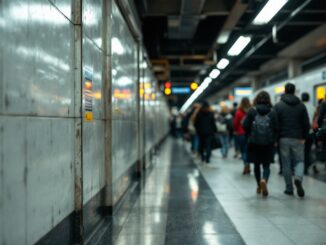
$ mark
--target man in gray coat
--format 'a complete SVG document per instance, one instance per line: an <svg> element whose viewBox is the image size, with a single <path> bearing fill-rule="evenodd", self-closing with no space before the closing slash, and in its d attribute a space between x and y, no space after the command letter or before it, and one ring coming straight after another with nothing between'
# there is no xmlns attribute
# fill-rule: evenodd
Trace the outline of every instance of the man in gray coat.
<svg viewBox="0 0 326 245"><path fill-rule="evenodd" d="M291 164L294 163L294 168L295 172L294 181L297 191L298 196L304 197L305 193L302 185L304 170L304 144L309 132L310 126L307 110L305 106L295 94L295 85L289 83L285 85L285 94L282 95L280 102L275 105L275 110L277 114L279 123L279 144L283 167L283 174L285 179L286 189L284 192L287 195L293 195L292 169Z"/></svg>

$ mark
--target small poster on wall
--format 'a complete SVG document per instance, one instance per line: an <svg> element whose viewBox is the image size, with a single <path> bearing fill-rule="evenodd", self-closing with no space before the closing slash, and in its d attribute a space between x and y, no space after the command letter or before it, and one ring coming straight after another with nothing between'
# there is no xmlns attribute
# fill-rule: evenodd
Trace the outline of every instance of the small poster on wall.
<svg viewBox="0 0 326 245"><path fill-rule="evenodd" d="M90 69L85 69L84 72L84 84L83 88L84 94L83 92L84 102L84 111L85 109L84 116L86 121L89 122L93 121L93 71Z"/></svg>

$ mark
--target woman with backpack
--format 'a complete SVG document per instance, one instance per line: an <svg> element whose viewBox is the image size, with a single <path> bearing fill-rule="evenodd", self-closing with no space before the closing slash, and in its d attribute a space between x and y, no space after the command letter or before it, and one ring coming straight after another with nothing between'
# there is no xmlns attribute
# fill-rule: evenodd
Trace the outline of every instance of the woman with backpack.
<svg viewBox="0 0 326 245"><path fill-rule="evenodd" d="M257 194L261 194L264 196L268 196L268 191L267 184L270 174L270 165L274 160L274 150L275 144L277 137L278 128L278 124L276 112L272 108L272 106L269 94L263 91L258 94L254 100L254 107L250 109L243 123L244 128L248 137L248 161L254 163L254 171L257 184ZM263 176L261 179L261 164L263 167Z"/></svg>
<svg viewBox="0 0 326 245"><path fill-rule="evenodd" d="M235 140L237 145L238 145L244 165L243 174L243 175L250 174L250 167L249 162L247 158L247 138L244 130L242 125L248 111L250 110L251 106L249 99L247 97L243 97L241 101L240 105L235 114L233 121L233 125Z"/></svg>

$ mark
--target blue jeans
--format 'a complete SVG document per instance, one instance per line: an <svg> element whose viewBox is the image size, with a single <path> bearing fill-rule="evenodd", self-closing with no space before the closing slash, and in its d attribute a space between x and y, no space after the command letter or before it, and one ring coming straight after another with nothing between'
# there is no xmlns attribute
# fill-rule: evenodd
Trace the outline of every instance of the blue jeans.
<svg viewBox="0 0 326 245"><path fill-rule="evenodd" d="M191 149L193 152L197 152L199 147L199 138L197 134L192 134L191 137Z"/></svg>
<svg viewBox="0 0 326 245"><path fill-rule="evenodd" d="M236 134L235 139L238 145L241 155L241 157L245 166L250 164L247 161L247 137L244 135L237 135Z"/></svg>
<svg viewBox="0 0 326 245"><path fill-rule="evenodd" d="M224 158L227 157L228 153L229 145L229 136L227 135L219 135L219 137L221 144L221 151L222 155Z"/></svg>
<svg viewBox="0 0 326 245"><path fill-rule="evenodd" d="M293 191L292 172L292 161L294 165L295 180L296 179L301 181L303 180L304 170L304 144L299 139L285 138L281 138L280 141L280 150L282 161L283 169L283 173L285 181L287 191Z"/></svg>
<svg viewBox="0 0 326 245"><path fill-rule="evenodd" d="M257 184L258 187L260 185L261 175L261 168L259 163L255 163L254 166L254 171ZM263 168L263 179L267 180L265 181L267 182L269 178L270 174L270 164L268 163L264 163L266 164L262 164Z"/></svg>
<svg viewBox="0 0 326 245"><path fill-rule="evenodd" d="M200 145L199 149L202 161L209 163L211 154L211 150L212 142L214 135L200 135L199 137L200 141Z"/></svg>

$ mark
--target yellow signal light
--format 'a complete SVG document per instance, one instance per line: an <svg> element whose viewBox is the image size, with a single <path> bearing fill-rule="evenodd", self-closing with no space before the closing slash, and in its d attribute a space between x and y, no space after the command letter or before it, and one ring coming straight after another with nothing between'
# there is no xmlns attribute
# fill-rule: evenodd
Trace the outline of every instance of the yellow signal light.
<svg viewBox="0 0 326 245"><path fill-rule="evenodd" d="M198 83L194 82L193 81L190 85L191 90L196 90L198 87Z"/></svg>
<svg viewBox="0 0 326 245"><path fill-rule="evenodd" d="M171 88L165 88L164 92L166 96L167 95L171 95L172 91Z"/></svg>

